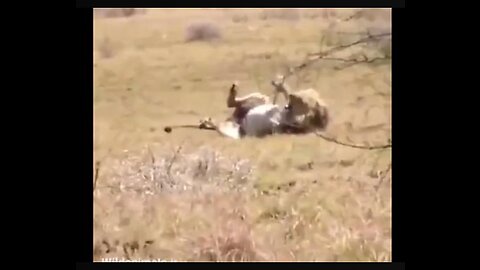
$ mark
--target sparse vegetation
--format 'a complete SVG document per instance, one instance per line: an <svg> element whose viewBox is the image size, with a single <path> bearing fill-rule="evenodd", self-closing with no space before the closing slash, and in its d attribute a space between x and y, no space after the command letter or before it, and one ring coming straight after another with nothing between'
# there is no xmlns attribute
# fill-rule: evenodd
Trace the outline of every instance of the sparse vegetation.
<svg viewBox="0 0 480 270"><path fill-rule="evenodd" d="M194 124L205 116L224 120L231 112L225 104L231 82L240 81L239 97L257 90L272 97L271 80L288 67L300 64L308 53L317 52L347 43L379 28L389 31L390 19L379 14L371 21L359 16L344 22L356 10L340 9L323 16L323 9L295 10L296 15L272 15L263 18L267 10L230 10L156 9L147 11L143 16L95 19L94 87L95 103L95 158L98 163L96 185L94 192L94 259L98 261L107 258L176 260L181 261L391 261L391 228L390 149L368 150L349 148L311 136L275 136L262 139L250 138L234 141L218 136L213 132L185 129L168 134L163 132L163 127L177 124ZM391 66L387 60L381 65L363 64L340 70L334 68L345 63L337 61L320 61L291 76L287 81L296 89L315 88L330 107L332 117L327 132L342 141L373 145L385 143L391 136ZM350 48L331 56L335 58L375 57L389 52L389 40ZM191 26L207 19L213 21L209 26L219 31L222 42L184 42ZM240 19L243 13L249 19L233 21L233 13Z"/></svg>
<svg viewBox="0 0 480 270"><path fill-rule="evenodd" d="M98 52L102 58L110 58L114 56L114 49L112 44L109 38L107 37L105 37L105 38L98 42L98 44L96 47L98 48Z"/></svg>
<svg viewBox="0 0 480 270"><path fill-rule="evenodd" d="M186 30L186 40L187 42L198 41L209 41L216 40L221 38L221 32L219 27L215 24L211 22L200 22L196 23L193 23L188 26Z"/></svg>
<svg viewBox="0 0 480 270"><path fill-rule="evenodd" d="M102 179L94 190L95 258L156 259L190 261L265 261L288 260L335 260L368 258L375 261L379 255L386 261L389 257L388 252L373 253L362 246L369 245L386 248L390 242L382 237L387 233L369 225L382 221L381 215L373 218L377 206L374 195L366 206L356 200L364 200L363 195L357 194L363 186L354 187L327 179L321 181L296 181L268 187L255 186L254 166L247 160L228 157L212 149L204 147L189 153L182 152L180 147L170 151L158 146L152 149L128 153L121 157L105 159L100 170ZM333 253L314 248L319 245L332 246L340 253ZM342 187L337 194L327 194L332 187ZM369 193L375 194L372 188Z"/></svg>
<svg viewBox="0 0 480 270"><path fill-rule="evenodd" d="M95 17L100 18L113 18L126 17L130 17L135 15L144 14L146 13L146 9L130 8L96 8L95 7L94 12Z"/></svg>

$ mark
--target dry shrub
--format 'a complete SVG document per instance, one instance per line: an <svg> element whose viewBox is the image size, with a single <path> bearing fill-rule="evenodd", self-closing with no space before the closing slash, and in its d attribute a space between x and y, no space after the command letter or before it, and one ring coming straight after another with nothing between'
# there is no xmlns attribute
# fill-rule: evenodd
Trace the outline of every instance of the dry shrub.
<svg viewBox="0 0 480 270"><path fill-rule="evenodd" d="M177 151L150 151L146 149L136 153L131 153L124 158L108 160L104 164L103 174L95 194L95 241L94 252L95 260L110 257L129 259L149 259L173 257L179 259L194 261L249 261L264 260L265 256L259 250L252 236L251 224L244 210L248 190L252 188L252 168L247 160L237 160L228 158L209 148L202 148L188 154ZM208 224L200 230L195 230L182 234L184 241L175 241L179 246L173 246L162 241L174 237L178 238L180 229L193 225Z"/></svg>
<svg viewBox="0 0 480 270"><path fill-rule="evenodd" d="M121 158L113 158L103 161L100 170L100 175L94 195L94 256L96 261L109 257L129 259L143 259L174 258L178 260L207 260L222 261L255 260L261 258L252 239L249 224L244 210L245 196L251 193L253 178L252 174L253 168L248 160L229 158L209 148L201 148L186 154L179 150L171 151L167 149L143 149L142 151L132 152ZM167 240L175 238L175 246ZM188 230L181 234L180 230ZM180 237L186 241L179 241Z"/></svg>
<svg viewBox="0 0 480 270"><path fill-rule="evenodd" d="M179 152L173 152L165 150L159 150L155 151L147 149L142 150L138 153L132 153L122 159L115 159L111 160L105 165L110 168L108 174L109 177L108 182L109 187L117 189L121 192L134 192L142 196L153 195L163 193L176 193L190 191L203 191L211 189L220 190L243 190L249 186L251 181L253 167L248 160L242 159L234 160L220 154L220 153L209 148L201 148L196 151L188 154Z"/></svg>
<svg viewBox="0 0 480 270"><path fill-rule="evenodd" d="M191 251L192 255L188 260L195 261L263 261L267 260L269 256L262 252L264 248L255 241L253 234L253 222L244 209L246 202L246 198L245 194L231 194L218 194L209 198L212 207L208 210L202 209L204 215L209 217L212 225L209 229L189 238L187 249ZM206 197L199 197L204 199ZM199 203L206 203L201 201Z"/></svg>
<svg viewBox="0 0 480 270"><path fill-rule="evenodd" d="M146 13L146 9L131 8L100 8L98 9L94 9L94 13L95 17L104 18L113 18L126 17L130 17L136 15L144 14Z"/></svg>
<svg viewBox="0 0 480 270"><path fill-rule="evenodd" d="M273 19L280 20L286 20L295 21L300 19L300 12L296 9L268 9L263 11L260 15L260 19L265 20Z"/></svg>
<svg viewBox="0 0 480 270"><path fill-rule="evenodd" d="M186 40L187 42L198 41L208 41L217 40L221 38L221 32L219 27L215 24L211 22L197 22L189 25L186 30Z"/></svg>
<svg viewBox="0 0 480 270"><path fill-rule="evenodd" d="M111 40L107 37L105 37L105 38L98 42L97 45L97 50L102 58L110 58L114 56L115 52Z"/></svg>
<svg viewBox="0 0 480 270"><path fill-rule="evenodd" d="M264 261L265 259L260 252L256 249L254 241L250 230L244 226L239 228L238 224L235 226L221 228L217 233L205 236L201 236L192 243L192 248L194 251L193 261L212 261L216 262L221 261L229 261L233 262L246 261Z"/></svg>
<svg viewBox="0 0 480 270"><path fill-rule="evenodd" d="M236 13L237 14L233 14L231 18L234 23L243 23L247 22L249 18L246 14L242 14Z"/></svg>
<svg viewBox="0 0 480 270"><path fill-rule="evenodd" d="M180 193L159 194L145 198L132 193L96 195L95 212L95 243L94 252L95 260L110 257L133 259L156 259L160 258L187 261L260 261L269 258L262 252L264 248L255 242L252 231L252 223L244 210L245 200L245 194L233 191L220 191L212 189L202 192L189 191Z"/></svg>
<svg viewBox="0 0 480 270"><path fill-rule="evenodd" d="M94 261L109 258L136 260L217 261L305 261L322 260L337 261L360 260L390 261L390 232L385 232L385 220L390 218L380 212L382 205L374 202L376 193L358 195L360 190L350 185L343 186L336 181L321 181L313 185L308 181L302 181L290 187L289 192L281 197L271 195L261 195L255 185L259 181L253 175L254 169L248 160L229 157L208 147L188 151L177 148L152 147L136 151L130 151L120 157L110 157L102 161L96 188L94 192ZM274 188L278 192L287 192Z"/></svg>

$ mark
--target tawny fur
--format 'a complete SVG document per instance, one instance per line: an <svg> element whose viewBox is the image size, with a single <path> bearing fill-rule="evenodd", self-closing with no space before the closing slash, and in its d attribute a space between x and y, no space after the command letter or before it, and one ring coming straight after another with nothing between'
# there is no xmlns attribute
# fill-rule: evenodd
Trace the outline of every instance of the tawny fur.
<svg viewBox="0 0 480 270"><path fill-rule="evenodd" d="M277 96L279 94L283 94L287 101L287 116L286 121L298 127L305 132L309 132L315 130L325 130L330 122L330 118L328 106L315 89L311 88L293 92L285 82L285 78L282 76L278 76L277 79L271 82L276 91L273 101L276 102Z"/></svg>

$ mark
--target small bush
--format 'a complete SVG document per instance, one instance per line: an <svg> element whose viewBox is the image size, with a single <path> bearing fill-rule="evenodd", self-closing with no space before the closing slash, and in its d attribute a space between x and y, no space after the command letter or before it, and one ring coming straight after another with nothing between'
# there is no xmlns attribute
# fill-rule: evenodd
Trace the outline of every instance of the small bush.
<svg viewBox="0 0 480 270"><path fill-rule="evenodd" d="M231 18L234 23L243 23L248 21L248 16L244 14L233 14Z"/></svg>
<svg viewBox="0 0 480 270"><path fill-rule="evenodd" d="M199 237L191 242L191 248L193 252L192 261L232 262L259 261L264 261L266 258L256 246L254 239L252 237L252 230L246 223L237 219L225 218L218 221L227 222L218 228L214 234Z"/></svg>
<svg viewBox="0 0 480 270"><path fill-rule="evenodd" d="M144 149L142 153L130 155L124 159L112 160L108 167L114 168L109 175L109 186L123 192L133 192L142 196L163 193L173 193L189 191L204 191L209 189L216 190L242 190L246 188L250 185L251 175L253 168L248 160L232 160L209 148L202 148L191 154L169 153L155 154Z"/></svg>
<svg viewBox="0 0 480 270"><path fill-rule="evenodd" d="M101 175L95 190L94 199L95 216L94 221L94 257L96 261L110 257L132 259L164 258L173 257L184 260L219 261L260 260L264 257L252 239L251 224L245 211L246 197L253 192L253 168L249 160L232 158L206 147L184 153L179 147L174 151L166 149L144 149L130 152L122 158L110 158L103 161L100 169ZM172 237L178 237L177 246L169 246L165 241ZM197 231L194 226L207 226ZM194 224L193 228L186 224ZM185 230L180 236L180 230Z"/></svg>
<svg viewBox="0 0 480 270"><path fill-rule="evenodd" d="M94 9L94 13L96 17L105 18L113 18L126 17L130 17L135 15L144 14L146 13L146 9L126 8L105 8L103 9Z"/></svg>
<svg viewBox="0 0 480 270"><path fill-rule="evenodd" d="M114 50L111 42L109 38L104 38L104 39L100 41L97 45L98 48L97 49L100 55L100 57L105 58L110 58L114 56Z"/></svg>
<svg viewBox="0 0 480 270"><path fill-rule="evenodd" d="M208 22L203 22L199 23L193 23L188 26L186 30L186 40L187 42L198 41L209 41L216 40L221 38L221 32L218 26L212 23Z"/></svg>

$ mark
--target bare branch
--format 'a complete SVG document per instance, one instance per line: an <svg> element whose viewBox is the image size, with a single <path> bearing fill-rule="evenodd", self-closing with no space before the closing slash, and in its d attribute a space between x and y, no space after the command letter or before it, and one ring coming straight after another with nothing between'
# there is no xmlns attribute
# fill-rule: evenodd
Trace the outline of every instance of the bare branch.
<svg viewBox="0 0 480 270"><path fill-rule="evenodd" d="M99 174L99 170L101 162L99 161L97 161L95 165L94 183L93 190L94 192L97 186L97 183Z"/></svg>
<svg viewBox="0 0 480 270"><path fill-rule="evenodd" d="M390 32L378 34L372 34L368 30L365 37L360 39L356 41L351 43L338 46L322 52L316 53L311 53L307 55L306 60L302 64L289 68L285 75L282 76L284 80L289 76L319 60L339 61L344 62L349 64L343 67L337 69L344 69L351 66L358 64L365 63L370 63L381 60L387 60L391 57L378 57L370 59L365 55L363 55L363 59L347 59L332 57L327 57L334 53L357 45L374 41L379 40L386 37L392 37ZM335 143L340 145L349 147L354 148L370 150L391 148L392 146L390 139L388 143L383 145L373 146L354 144L342 142L337 140L337 139L326 136L318 132L314 133L327 141Z"/></svg>
<svg viewBox="0 0 480 270"><path fill-rule="evenodd" d="M391 36L390 32L378 34L373 35L368 32L367 33L367 37L363 38L351 43L337 46L328 50L324 52L314 53L309 54L309 56L316 56L320 58L326 57L326 56L338 51L343 50L350 47L364 43L366 43L374 41L382 38L385 37Z"/></svg>
<svg viewBox="0 0 480 270"><path fill-rule="evenodd" d="M315 134L320 137L326 140L327 141L332 142L336 144L353 148L356 148L370 150L383 149L390 148L393 146L392 145L389 139L389 141L387 144L374 146L361 145L357 144L353 144L342 142L334 138L330 137L327 136L318 132L315 133Z"/></svg>
<svg viewBox="0 0 480 270"><path fill-rule="evenodd" d="M387 57L378 57L370 58L370 60L367 56L363 55L362 54L363 58L361 59L354 59L356 58L351 59L334 57L326 57L322 58L322 60L331 61L335 61L349 63L352 65L356 64L367 63L371 63L382 60L391 60L391 57L385 56Z"/></svg>
<svg viewBox="0 0 480 270"><path fill-rule="evenodd" d="M376 41L386 37L392 37L390 32L378 34L371 34L368 30L365 37L360 39L354 42L347 44L337 46L330 49L322 52L314 53L307 54L307 60L301 64L293 67L288 68L288 70L284 76L286 78L291 75L319 60L323 60L328 56L336 52L361 44ZM366 63L373 60L369 60L359 61L357 60L358 63ZM346 59L346 61L350 62L355 60L350 59ZM376 61L380 59L376 59ZM328 59L331 60L333 59Z"/></svg>
<svg viewBox="0 0 480 270"><path fill-rule="evenodd" d="M355 59L351 59L331 58L323 58L323 60L334 60L349 63L341 67L335 67L336 70L342 70L355 65L360 64L368 64L384 60L391 60L391 57L385 56L387 57L380 57L370 58L372 59L365 58L361 60Z"/></svg>
<svg viewBox="0 0 480 270"><path fill-rule="evenodd" d="M351 15L343 19L341 20L345 22L348 21L349 21L358 17L364 12L363 8L362 10L359 10L355 12Z"/></svg>
<svg viewBox="0 0 480 270"><path fill-rule="evenodd" d="M383 182L386 177L391 170L392 164L393 163L389 163L388 167L387 168L383 173L378 182L374 187L376 191L377 189L377 192L380 186Z"/></svg>

